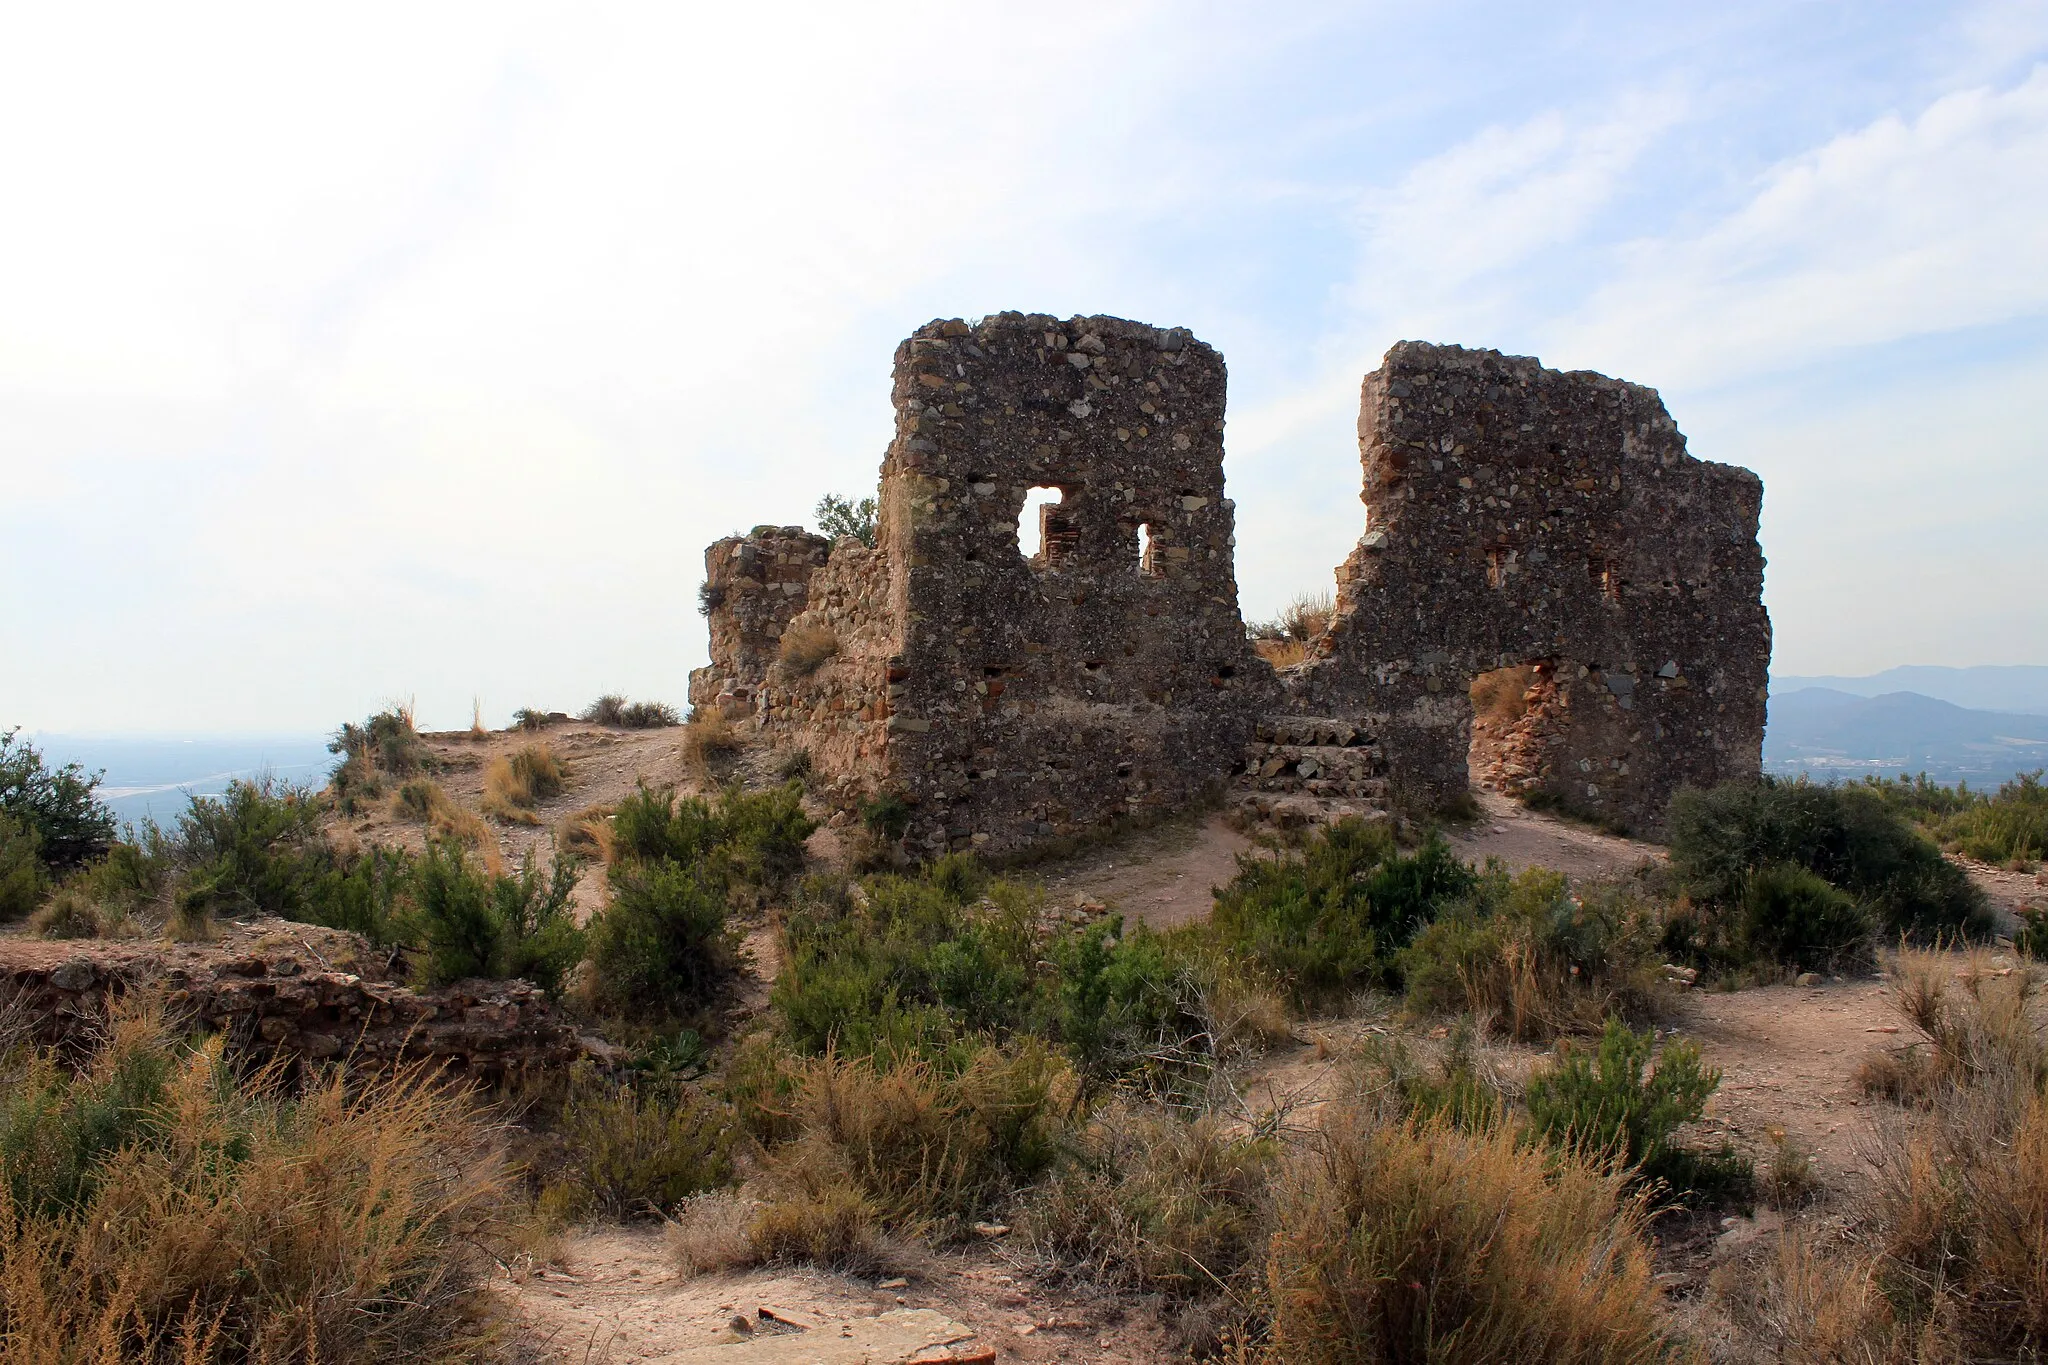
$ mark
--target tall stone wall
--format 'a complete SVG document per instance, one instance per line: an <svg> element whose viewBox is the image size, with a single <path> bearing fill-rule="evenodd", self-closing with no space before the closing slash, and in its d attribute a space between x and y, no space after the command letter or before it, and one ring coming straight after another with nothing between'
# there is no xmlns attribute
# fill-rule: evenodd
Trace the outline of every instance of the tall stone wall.
<svg viewBox="0 0 2048 1365"><path fill-rule="evenodd" d="M1749 472L1693 459L1654 390L1489 352L1403 342L1365 382L1360 423L1368 528L1339 573L1338 611L1306 661L1279 677L1249 649L1236 599L1233 520L1222 471L1225 374L1221 356L1187 334L1111 318L1002 314L979 323L931 322L898 347L892 386L897 428L882 465L877 547L768 526L706 552L713 663L692 677L692 701L746 717L775 744L808 749L823 789L841 807L886 791L908 803L913 851L1008 854L1133 815L1181 808L1235 779L1250 790L1442 804L1467 790L1473 679L1506 665L1539 664L1543 695L1515 736L1515 789L1654 833L1674 789L1758 772L1769 637L1756 535L1761 486ZM1058 491L1040 514L1041 548L1025 558L1018 527L1033 488Z"/></svg>
<svg viewBox="0 0 2048 1365"><path fill-rule="evenodd" d="M1550 371L1529 357L1402 342L1364 382L1359 426L1368 528L1340 571L1337 613L1289 689L1297 704L1322 714L1355 716L1376 729L1397 798L1434 806L1466 790L1473 679L1496 668L1538 662L1569 691L1544 739L1549 755L1536 782L1571 807L1655 833L1674 790L1758 773L1771 631L1761 600L1763 559L1756 539L1762 484L1748 471L1694 459L1655 391L1592 374Z"/></svg>
<svg viewBox="0 0 2048 1365"><path fill-rule="evenodd" d="M898 428L883 467L881 542L896 569L906 635L892 674L890 724L901 789L915 806L919 843L927 848L984 846L998 853L1125 815L1181 807L1228 780L1273 683L1246 643L1233 574L1233 505L1223 494L1224 363L1218 353L1186 334L1107 317L1056 318L1008 313L975 325L943 321L922 327L897 350L893 396ZM1059 503L1042 514L1043 547L1028 561L1020 551L1019 522L1032 488L1058 489Z"/></svg>

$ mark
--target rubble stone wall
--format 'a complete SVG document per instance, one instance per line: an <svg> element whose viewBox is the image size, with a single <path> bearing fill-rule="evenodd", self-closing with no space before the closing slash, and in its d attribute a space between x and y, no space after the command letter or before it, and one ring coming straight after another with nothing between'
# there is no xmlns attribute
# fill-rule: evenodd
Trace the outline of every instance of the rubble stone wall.
<svg viewBox="0 0 2048 1365"><path fill-rule="evenodd" d="M1580 810L1655 833L1674 789L1758 772L1769 636L1756 534L1762 486L1749 472L1694 459L1654 390L1490 352L1403 342L1365 382L1360 423L1367 530L1339 573L1338 611L1303 663L1277 676L1246 644L1234 577L1233 509L1222 478L1225 371L1220 355L1188 334L1112 318L1003 314L979 322L933 321L898 347L892 386L897 428L881 469L877 547L768 526L706 552L713 663L692 676L692 702L747 716L772 743L809 749L814 771L841 808L886 791L908 802L914 853L970 849L1001 856L1128 817L1182 808L1235 780L1249 792L1436 806L1466 791L1472 680L1502 666L1541 664L1549 681L1539 727L1517 737L1518 782ZM1033 558L1020 551L1019 519L1034 488L1058 490ZM1303 723L1351 738L1284 739ZM811 647L785 658L780 642L800 631Z"/></svg>
<svg viewBox="0 0 2048 1365"><path fill-rule="evenodd" d="M1339 572L1337 613L1289 683L1295 703L1322 714L1356 716L1377 731L1396 798L1436 806L1466 790L1472 680L1493 669L1550 660L1570 689L1540 782L1578 809L1655 833L1674 790L1758 773L1771 631L1761 600L1763 560L1756 538L1762 485L1749 471L1694 459L1655 391L1590 373L1549 371L1529 357L1402 342L1364 382L1360 424L1367 530Z"/></svg>

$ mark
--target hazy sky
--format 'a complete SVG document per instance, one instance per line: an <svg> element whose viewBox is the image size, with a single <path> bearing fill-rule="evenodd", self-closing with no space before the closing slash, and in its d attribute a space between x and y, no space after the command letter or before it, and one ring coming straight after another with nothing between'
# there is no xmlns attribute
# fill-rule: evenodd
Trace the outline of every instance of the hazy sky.
<svg viewBox="0 0 2048 1365"><path fill-rule="evenodd" d="M2029 3L1403 4L782 5L14 6L0 48L0 726L89 731L317 729L407 696L430 725L467 724L472 697L500 724L515 705L575 708L603 689L680 701L706 647L694 597L708 540L756 524L806 521L819 493L871 491L890 426L887 377L895 341L931 317L1101 312L1194 329L1229 361L1228 464L1247 614L1322 587L1360 530L1357 381L1401 337L1493 347L1657 386L1697 454L1759 471L1779 671L1856 674L1904 663L2048 663L2048 1Z"/></svg>

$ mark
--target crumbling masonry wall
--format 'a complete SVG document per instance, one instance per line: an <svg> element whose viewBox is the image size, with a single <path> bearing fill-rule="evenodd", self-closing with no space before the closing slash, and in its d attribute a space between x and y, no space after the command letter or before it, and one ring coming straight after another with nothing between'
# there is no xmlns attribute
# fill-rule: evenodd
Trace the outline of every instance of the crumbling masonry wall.
<svg viewBox="0 0 2048 1365"><path fill-rule="evenodd" d="M1402 342L1364 382L1359 425L1368 529L1339 572L1337 613L1288 688L1296 706L1356 718L1376 730L1397 799L1437 805L1466 790L1472 680L1499 667L1539 663L1542 760L1521 787L1548 792L1566 807L1656 833L1675 790L1758 773L1771 631L1761 600L1763 560L1756 538L1762 485L1749 471L1694 459L1655 391L1593 374L1550 371L1529 357Z"/></svg>
<svg viewBox="0 0 2048 1365"><path fill-rule="evenodd" d="M711 546L705 564L713 662L692 676L692 702L746 717L775 745L808 750L818 784L842 811L883 792L907 803L912 851L1010 854L1128 816L1181 808L1234 781L1255 810L1278 801L1445 803L1466 791L1472 679L1507 665L1536 664L1540 695L1514 738L1514 787L1654 833L1673 791L1759 771L1769 624L1761 603L1760 484L1749 472L1693 459L1654 390L1495 353L1403 342L1365 382L1360 422L1367 532L1339 572L1338 612L1305 661L1277 677L1246 643L1233 574L1233 510L1222 477L1225 370L1220 355L1188 334L1110 318L1006 314L977 323L932 322L904 342L894 358L895 435L882 466L877 547L771 526ZM1018 520L1034 487L1059 490L1041 514L1042 549L1028 561L1019 550Z"/></svg>

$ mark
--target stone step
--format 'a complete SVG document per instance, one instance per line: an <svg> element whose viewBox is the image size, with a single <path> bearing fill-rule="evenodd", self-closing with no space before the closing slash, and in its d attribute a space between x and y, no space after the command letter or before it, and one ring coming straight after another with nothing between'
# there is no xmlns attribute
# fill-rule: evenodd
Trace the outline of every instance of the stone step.
<svg viewBox="0 0 2048 1365"><path fill-rule="evenodd" d="M1370 745L1376 742L1376 736L1357 722L1336 718L1273 715L1260 718L1255 727L1255 735L1261 741L1268 743L1347 747Z"/></svg>

